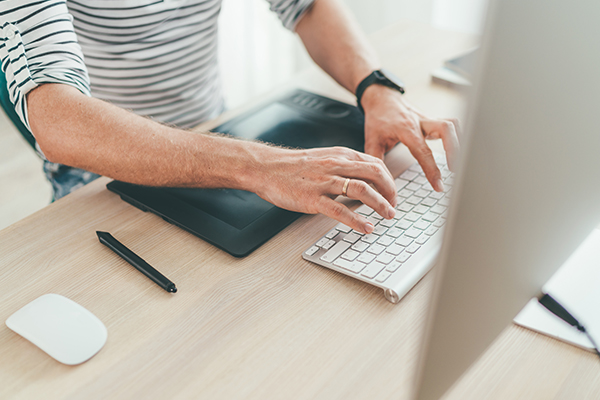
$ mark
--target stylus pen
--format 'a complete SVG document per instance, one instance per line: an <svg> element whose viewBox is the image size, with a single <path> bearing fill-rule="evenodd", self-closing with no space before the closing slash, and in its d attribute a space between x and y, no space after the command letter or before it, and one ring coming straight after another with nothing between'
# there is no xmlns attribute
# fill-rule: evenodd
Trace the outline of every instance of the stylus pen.
<svg viewBox="0 0 600 400"><path fill-rule="evenodd" d="M178 291L175 284L137 255L121 243L110 234L106 232L96 231L99 241L106 246L149 278L162 288L168 292L174 293Z"/></svg>

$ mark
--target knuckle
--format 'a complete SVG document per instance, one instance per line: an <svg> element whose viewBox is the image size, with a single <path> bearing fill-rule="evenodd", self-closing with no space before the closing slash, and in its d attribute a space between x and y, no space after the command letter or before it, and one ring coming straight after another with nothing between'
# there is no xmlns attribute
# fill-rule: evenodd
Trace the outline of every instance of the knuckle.
<svg viewBox="0 0 600 400"><path fill-rule="evenodd" d="M363 196L368 193L369 187L366 182L362 181L357 181L356 184L356 192L359 197Z"/></svg>
<svg viewBox="0 0 600 400"><path fill-rule="evenodd" d="M330 214L333 218L338 219L343 215L344 210L344 206L341 204L336 202L332 202L329 209L330 213Z"/></svg>

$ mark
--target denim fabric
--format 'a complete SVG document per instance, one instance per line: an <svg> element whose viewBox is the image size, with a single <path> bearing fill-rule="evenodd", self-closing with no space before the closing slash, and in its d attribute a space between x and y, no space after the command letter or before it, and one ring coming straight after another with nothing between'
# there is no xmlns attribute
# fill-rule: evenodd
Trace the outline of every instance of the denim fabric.
<svg viewBox="0 0 600 400"><path fill-rule="evenodd" d="M51 184L53 189L53 201L57 200L66 195L98 178L100 175L95 174L81 169L69 167L64 165L44 161L43 169L47 178Z"/></svg>

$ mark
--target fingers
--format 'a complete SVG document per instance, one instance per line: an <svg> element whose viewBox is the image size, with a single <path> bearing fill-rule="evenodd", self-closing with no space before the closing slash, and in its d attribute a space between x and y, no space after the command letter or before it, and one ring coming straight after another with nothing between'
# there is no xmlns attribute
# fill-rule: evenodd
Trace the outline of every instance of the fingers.
<svg viewBox="0 0 600 400"><path fill-rule="evenodd" d="M421 121L421 128L426 139L436 139L441 138L447 156L448 166L449 170L453 170L455 161L458 154L459 144L457 131L458 124L458 120L454 119L450 120L431 120L427 119Z"/></svg>
<svg viewBox="0 0 600 400"><path fill-rule="evenodd" d="M323 197L319 208L319 212L329 217L339 221L357 231L363 233L371 233L374 228L373 224L367 220L364 216L353 212L344 205L327 197Z"/></svg>
<svg viewBox="0 0 600 400"><path fill-rule="evenodd" d="M441 174L434 159L432 151L426 143L424 136L417 136L412 138L407 142L405 143L413 156L418 162L422 168L428 180L435 191L441 192L445 189L441 178Z"/></svg>
<svg viewBox="0 0 600 400"><path fill-rule="evenodd" d="M353 179L351 179L348 184L346 196L352 199L358 200L375 210L378 214L387 219L392 219L395 215L395 210L385 198L364 181Z"/></svg>
<svg viewBox="0 0 600 400"><path fill-rule="evenodd" d="M373 184L381 196L386 199L388 203L395 207L397 202L396 193L396 187L391 175L383 163L374 163L359 161L349 161L341 165L339 174L344 177L355 178L353 181L365 183L365 186L369 187L374 192L367 183ZM380 215L385 216L385 214L381 214Z"/></svg>

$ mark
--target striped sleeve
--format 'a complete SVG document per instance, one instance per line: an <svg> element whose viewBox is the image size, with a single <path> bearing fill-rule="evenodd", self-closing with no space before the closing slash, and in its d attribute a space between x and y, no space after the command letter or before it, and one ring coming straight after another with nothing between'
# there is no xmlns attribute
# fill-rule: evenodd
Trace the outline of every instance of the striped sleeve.
<svg viewBox="0 0 600 400"><path fill-rule="evenodd" d="M294 31L297 24L304 13L308 10L315 0L267 0L270 4L270 9L277 14L283 25L289 30Z"/></svg>
<svg viewBox="0 0 600 400"><path fill-rule="evenodd" d="M0 53L1 67L6 76L9 96L11 101L15 106L15 110L25 125L30 130L27 113L26 94L40 84L49 83L58 83L71 85L86 95L90 96L90 84L82 53L73 28L72 19L64 0L0 0L0 7Z"/></svg>

